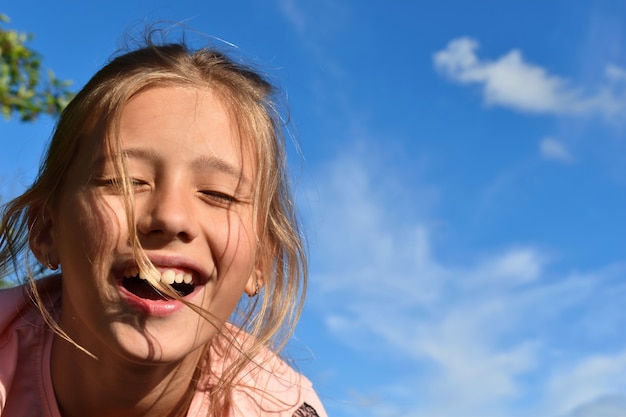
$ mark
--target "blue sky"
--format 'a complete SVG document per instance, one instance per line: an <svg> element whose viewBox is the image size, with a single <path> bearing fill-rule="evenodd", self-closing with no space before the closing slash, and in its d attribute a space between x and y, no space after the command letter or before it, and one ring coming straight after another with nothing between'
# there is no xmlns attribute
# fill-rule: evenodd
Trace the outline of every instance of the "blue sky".
<svg viewBox="0 0 626 417"><path fill-rule="evenodd" d="M626 3L620 0L478 1L267 0L224 1L153 0L92 2L61 0L57 1L3 2L0 11L12 17L11 27L36 34L32 46L44 56L44 64L79 87L107 60L130 30L157 20L183 21L201 33L235 44L248 59L263 66L285 91L303 158L292 149L293 174L309 238L311 281L308 305L289 352L314 382L331 416L397 417L614 417L626 415L626 313L623 306L626 290ZM0 195L11 196L32 180L43 144L50 135L52 121L43 119L32 125L0 121Z"/></svg>

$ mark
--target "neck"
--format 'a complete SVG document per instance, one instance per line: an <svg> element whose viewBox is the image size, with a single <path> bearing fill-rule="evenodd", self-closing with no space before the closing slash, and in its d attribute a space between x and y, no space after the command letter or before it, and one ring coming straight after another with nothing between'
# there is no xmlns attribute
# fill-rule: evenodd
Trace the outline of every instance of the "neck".
<svg viewBox="0 0 626 417"><path fill-rule="evenodd" d="M98 359L92 358L57 336L54 340L51 355L51 374L58 405L63 417L85 416L102 417L132 417L139 416L172 417L185 415L195 391L194 376L203 349L199 349L180 362L164 364L141 364L129 362L117 357L99 355Z"/></svg>

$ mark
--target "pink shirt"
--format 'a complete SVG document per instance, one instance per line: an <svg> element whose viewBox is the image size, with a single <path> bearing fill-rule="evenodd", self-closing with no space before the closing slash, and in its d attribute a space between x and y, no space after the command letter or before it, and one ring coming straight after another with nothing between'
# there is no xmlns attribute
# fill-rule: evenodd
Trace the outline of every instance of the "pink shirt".
<svg viewBox="0 0 626 417"><path fill-rule="evenodd" d="M25 286L0 291L0 416L5 417L32 416L61 417L54 393L50 371L50 355L54 334L46 325L39 311L30 299ZM278 357L268 351L269 359L262 368L253 368L232 391L233 409L230 417L249 416L305 417L314 416L327 417L324 410L308 379L296 372ZM42 299L58 311L61 303L61 281L58 276L39 280L38 286ZM197 391L186 416L191 417L207 416L208 398L204 392ZM214 367L225 365L223 361L217 364L212 363L212 374L220 371Z"/></svg>

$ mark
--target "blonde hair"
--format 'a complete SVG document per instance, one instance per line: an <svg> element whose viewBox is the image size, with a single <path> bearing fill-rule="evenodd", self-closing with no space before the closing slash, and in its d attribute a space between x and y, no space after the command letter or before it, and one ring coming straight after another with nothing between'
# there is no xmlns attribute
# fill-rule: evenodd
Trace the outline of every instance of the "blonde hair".
<svg viewBox="0 0 626 417"><path fill-rule="evenodd" d="M98 129L104 129L103 137L116 159L115 164L123 179L120 185L125 198L131 245L141 269L145 271L152 267L139 246L134 219L132 193L119 148L119 123L123 107L133 96L149 88L172 85L208 88L220 98L233 117L244 146L254 152L256 172L254 204L259 243L258 256L265 260L264 289L259 297L250 302L241 302L239 310L240 325L252 335L251 342L235 347L241 350L236 360L222 373L218 382L211 389L215 415L228 408L229 394L239 374L261 350L268 346L277 353L282 349L293 331L304 301L307 274L303 241L288 180L282 120L275 104L275 89L266 79L250 68L236 63L225 54L213 49L191 50L183 43L157 45L149 41L146 46L116 57L96 73L62 113L35 182L21 195L5 205L0 226L0 270L20 271L19 262L29 263L28 249L30 228L41 219L32 219L32 211L44 212L42 208L54 204L68 169L81 144ZM58 334L71 341L43 306L39 298L31 268L26 266L27 279L44 318ZM212 342L215 348L229 338L223 333ZM174 291L152 280L154 286L168 294ZM197 312L210 320L201 310Z"/></svg>

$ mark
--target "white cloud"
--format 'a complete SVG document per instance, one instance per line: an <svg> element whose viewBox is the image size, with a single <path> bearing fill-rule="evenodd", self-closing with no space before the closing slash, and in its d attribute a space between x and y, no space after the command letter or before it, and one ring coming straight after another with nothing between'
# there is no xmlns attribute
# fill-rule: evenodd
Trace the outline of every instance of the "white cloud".
<svg viewBox="0 0 626 417"><path fill-rule="evenodd" d="M626 396L622 394L616 394L614 395L607 395L591 401L578 407L573 411L566 416L568 417L623 417L626 409Z"/></svg>
<svg viewBox="0 0 626 417"><path fill-rule="evenodd" d="M398 216L402 210L385 187L386 182L402 183L392 168L379 169L385 164L371 162L377 152L371 151L367 154L355 152L324 167L316 177L317 186L312 201L317 220L312 282L319 310L325 314L328 327L348 345L373 355L404 358L407 373L398 377L398 387L379 387L387 396L380 397L374 410L381 410L379 415L412 415L418 417L447 417L539 415L543 417L560 417L619 389L626 389L626 379L617 378L626 371L626 361L620 354L612 357L600 352L579 350L576 345L584 341L582 322L595 320L592 301L602 304L617 301L592 298L615 291L600 291L625 272L619 267L587 273L554 273L551 259L538 247L519 245L478 256L471 262L442 261L437 254L435 227L425 216ZM408 403L409 413L391 405ZM419 205L421 190L429 187L417 187L415 198ZM432 201L426 192L424 201Z"/></svg>
<svg viewBox="0 0 626 417"><path fill-rule="evenodd" d="M615 65L609 64L606 68L605 73L606 77L610 80L615 82L619 82L626 81L626 70L622 68Z"/></svg>
<svg viewBox="0 0 626 417"><path fill-rule="evenodd" d="M476 53L479 45L477 41L467 37L453 40L442 50L434 54L433 60L435 67L440 73L454 81L463 84L475 84L481 86L484 99L487 104L505 107L525 112L564 115L576 115L597 114L610 118L622 115L626 112L626 97L623 84L626 80L626 70L613 65L608 66L605 75L608 81L594 93L587 92L585 88L575 85L565 78L551 74L543 67L526 61L520 51L515 49L510 51L494 61L480 59Z"/></svg>
<svg viewBox="0 0 626 417"><path fill-rule="evenodd" d="M571 416L588 415L590 409L596 410L600 407L607 407L607 398L613 399L621 393L626 385L626 350L613 355L591 355L581 360L573 366L562 370L548 382L548 392L553 399L557 399L561 413L564 415L569 412ZM623 396L620 407L622 415L626 414ZM617 405L612 401L613 408Z"/></svg>
<svg viewBox="0 0 626 417"><path fill-rule="evenodd" d="M539 145L540 153L544 158L557 161L559 162L570 163L574 162L574 158L570 151L566 147L563 143L553 138L549 137L546 137L541 140Z"/></svg>
<svg viewBox="0 0 626 417"><path fill-rule="evenodd" d="M544 262L540 255L532 248L520 248L510 250L504 253L488 259L478 269L474 276L474 281L484 285L487 278L493 283L505 286L507 282L514 283L524 283L531 282L539 278Z"/></svg>

